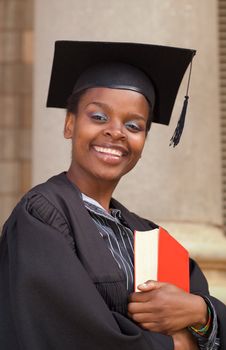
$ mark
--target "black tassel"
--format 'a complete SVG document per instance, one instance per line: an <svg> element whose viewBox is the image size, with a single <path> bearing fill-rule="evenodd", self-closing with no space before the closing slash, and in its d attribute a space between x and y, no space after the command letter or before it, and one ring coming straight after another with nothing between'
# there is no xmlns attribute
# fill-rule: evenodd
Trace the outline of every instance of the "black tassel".
<svg viewBox="0 0 226 350"><path fill-rule="evenodd" d="M177 126L171 139L170 142L169 146L173 145L174 148L179 142L183 131L183 130L185 122L185 119L187 108L189 96L187 95L186 94L185 99L183 105L183 106L179 120Z"/></svg>
<svg viewBox="0 0 226 350"><path fill-rule="evenodd" d="M192 60L191 60L189 73L187 87L185 98L183 105L183 106L179 120L177 126L171 139L170 142L169 146L173 145L174 148L180 141L181 136L182 134L185 122L185 118L187 109L189 96L188 95L189 88L191 76L192 66ZM195 51L194 50L193 56L195 55Z"/></svg>

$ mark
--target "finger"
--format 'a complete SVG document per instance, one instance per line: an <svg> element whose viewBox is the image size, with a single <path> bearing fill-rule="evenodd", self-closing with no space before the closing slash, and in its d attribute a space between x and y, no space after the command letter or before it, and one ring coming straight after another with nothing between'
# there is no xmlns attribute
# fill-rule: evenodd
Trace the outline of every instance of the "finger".
<svg viewBox="0 0 226 350"><path fill-rule="evenodd" d="M129 302L148 302L151 298L151 291L143 292L139 291L141 292L135 292L131 294L130 295L128 299Z"/></svg>
<svg viewBox="0 0 226 350"><path fill-rule="evenodd" d="M139 323L139 326L146 330L153 331L153 332L166 333L161 327L158 323L152 322L145 322L143 323Z"/></svg>
<svg viewBox="0 0 226 350"><path fill-rule="evenodd" d="M139 313L149 313L153 312L153 305L150 303L134 302L132 302L128 304L128 312L132 314Z"/></svg>
<svg viewBox="0 0 226 350"><path fill-rule="evenodd" d="M139 292L135 292L131 294L130 293L129 300L131 302L145 302L149 301L152 297L152 292L158 289L164 285L166 284L160 282L154 281L148 281L140 285L138 285L139 290L140 290Z"/></svg>
<svg viewBox="0 0 226 350"><path fill-rule="evenodd" d="M145 282L144 283L137 286L137 287L139 290L144 292L149 291L160 288L164 283L152 280L149 280Z"/></svg>
<svg viewBox="0 0 226 350"><path fill-rule="evenodd" d="M133 313L135 314L130 314L130 318L137 323L141 324L146 323L151 323L155 322L155 320L151 313Z"/></svg>

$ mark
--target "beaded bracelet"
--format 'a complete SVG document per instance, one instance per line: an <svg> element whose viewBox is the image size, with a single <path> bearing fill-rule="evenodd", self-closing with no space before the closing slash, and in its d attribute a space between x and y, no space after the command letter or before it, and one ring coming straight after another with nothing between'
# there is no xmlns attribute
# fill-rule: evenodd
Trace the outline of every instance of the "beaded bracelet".
<svg viewBox="0 0 226 350"><path fill-rule="evenodd" d="M203 336L204 334L205 336L208 331L210 327L211 323L211 311L209 307L208 308L208 321L206 325L204 327L197 329L195 327L191 326L190 328L196 333L202 336Z"/></svg>

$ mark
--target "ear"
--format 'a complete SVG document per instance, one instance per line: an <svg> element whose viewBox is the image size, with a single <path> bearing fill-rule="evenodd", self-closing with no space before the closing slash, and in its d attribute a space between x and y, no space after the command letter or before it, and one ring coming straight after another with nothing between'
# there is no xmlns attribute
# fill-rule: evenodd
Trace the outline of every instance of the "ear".
<svg viewBox="0 0 226 350"><path fill-rule="evenodd" d="M67 113L65 120L64 131L64 137L67 139L71 139L73 135L74 125L75 120L75 116L71 113Z"/></svg>

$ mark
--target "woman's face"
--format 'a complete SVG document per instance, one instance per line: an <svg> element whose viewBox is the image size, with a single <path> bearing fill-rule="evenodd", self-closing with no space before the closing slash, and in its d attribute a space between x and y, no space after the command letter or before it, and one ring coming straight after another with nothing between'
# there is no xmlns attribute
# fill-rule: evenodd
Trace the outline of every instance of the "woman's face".
<svg viewBox="0 0 226 350"><path fill-rule="evenodd" d="M76 177L83 177L83 179L118 182L121 177L133 168L141 156L146 136L146 125L149 114L149 106L147 100L139 93L133 91L107 88L92 88L87 90L81 98L79 102L76 114L69 113L66 118L65 124L64 137L72 139L72 161L71 168Z"/></svg>

